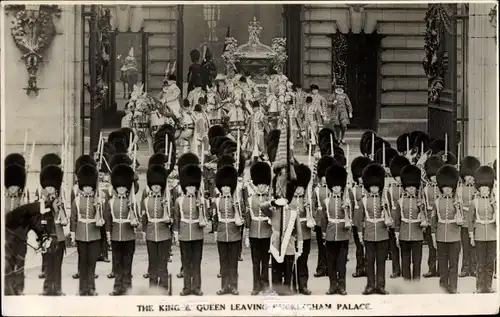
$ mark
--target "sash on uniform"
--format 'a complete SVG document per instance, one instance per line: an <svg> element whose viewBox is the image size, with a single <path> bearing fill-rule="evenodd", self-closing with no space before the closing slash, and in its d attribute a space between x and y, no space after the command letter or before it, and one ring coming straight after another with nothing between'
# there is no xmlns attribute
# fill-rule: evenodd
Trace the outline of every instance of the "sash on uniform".
<svg viewBox="0 0 500 317"><path fill-rule="evenodd" d="M286 206L285 208L290 211L290 217L285 232L284 231L280 247L281 255L279 251L273 243L271 243L270 248L270 252L278 263L283 263L286 252L294 227L294 223L296 220L297 214L297 210L291 209ZM273 228L272 241L273 242L280 238L277 235L277 233Z"/></svg>

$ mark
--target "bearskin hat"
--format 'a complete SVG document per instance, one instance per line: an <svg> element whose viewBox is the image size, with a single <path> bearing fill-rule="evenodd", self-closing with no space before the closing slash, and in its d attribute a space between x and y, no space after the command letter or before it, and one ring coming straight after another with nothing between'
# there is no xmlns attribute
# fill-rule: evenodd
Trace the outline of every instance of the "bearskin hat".
<svg viewBox="0 0 500 317"><path fill-rule="evenodd" d="M169 138L174 138L175 134L175 129L172 125L168 124L164 124L160 126L154 136L155 141L157 139L165 138L165 134L169 134Z"/></svg>
<svg viewBox="0 0 500 317"><path fill-rule="evenodd" d="M156 153L151 156L148 161L148 168L151 166L155 165L159 165L164 166L168 161L168 156L163 153Z"/></svg>
<svg viewBox="0 0 500 317"><path fill-rule="evenodd" d="M110 144L114 144L117 140L120 140L125 141L125 145L127 142L126 143L128 136L126 136L123 132L119 130L114 130L116 131L112 131L108 136L108 141Z"/></svg>
<svg viewBox="0 0 500 317"><path fill-rule="evenodd" d="M383 149L385 145L386 150L391 147L390 143L383 139L384 138L378 137L375 139L374 154L380 149Z"/></svg>
<svg viewBox="0 0 500 317"><path fill-rule="evenodd" d="M179 180L181 188L185 193L186 187L195 186L197 190L200 187L202 178L202 172L201 168L197 165L192 164L188 164L188 165L183 166L179 173Z"/></svg>
<svg viewBox="0 0 500 317"><path fill-rule="evenodd" d="M449 151L447 151L446 155L446 159L445 164L452 165L456 165L458 162L458 160L455 154ZM445 151L441 151L437 154L442 157L443 157L445 153Z"/></svg>
<svg viewBox="0 0 500 317"><path fill-rule="evenodd" d="M148 166L147 175L147 184L150 189L153 185L157 185L161 186L162 190L163 191L166 187L168 174L167 171L163 165L164 164L159 164L161 165L150 165Z"/></svg>
<svg viewBox="0 0 500 317"><path fill-rule="evenodd" d="M237 185L238 177L238 173L236 169L232 166L228 165L225 165L218 169L215 176L215 181L217 189L222 190L222 187L228 186L231 190L231 194L233 194L236 189Z"/></svg>
<svg viewBox="0 0 500 317"><path fill-rule="evenodd" d="M250 170L250 174L253 184L257 186L257 185L261 184L270 185L271 181L271 168L269 164L265 162L257 161L251 166Z"/></svg>
<svg viewBox="0 0 500 317"><path fill-rule="evenodd" d="M492 167L488 166L482 166L477 169L476 170L474 174L475 180L475 185L478 189L483 186L486 186L492 189L495 181L496 174L495 171Z"/></svg>
<svg viewBox="0 0 500 317"><path fill-rule="evenodd" d="M335 161L340 165L344 167L348 164L347 163L345 156L341 154L335 154L334 157Z"/></svg>
<svg viewBox="0 0 500 317"><path fill-rule="evenodd" d="M371 149L372 145L371 146L372 139L372 135L373 135L375 139L377 136L375 132L371 131L367 131L362 134L360 141L360 152L364 155L366 156L371 153Z"/></svg>
<svg viewBox="0 0 500 317"><path fill-rule="evenodd" d="M303 164L299 164L295 166L295 171L297 179L295 180L297 187L302 187L307 188L311 179L312 173L310 169L307 165Z"/></svg>
<svg viewBox="0 0 500 317"><path fill-rule="evenodd" d="M418 148L419 152L422 148L423 145L424 152L427 152L429 150L431 142L431 138L425 133L423 132L419 132L414 142L414 147L417 148Z"/></svg>
<svg viewBox="0 0 500 317"><path fill-rule="evenodd" d="M480 162L476 157L472 156L467 156L462 159L462 161L460 165L460 175L463 179L466 176L474 176L475 171L481 166Z"/></svg>
<svg viewBox="0 0 500 317"><path fill-rule="evenodd" d="M339 154L345 156L345 152L341 147L337 146L335 147L334 148L334 154Z"/></svg>
<svg viewBox="0 0 500 317"><path fill-rule="evenodd" d="M62 161L59 155L55 153L47 153L49 154L45 154L41 159L41 169L42 169L49 165L56 165L58 166L62 164Z"/></svg>
<svg viewBox="0 0 500 317"><path fill-rule="evenodd" d="M105 142L103 145L103 153L107 153L110 156L112 156L116 151L115 147L110 143L109 142Z"/></svg>
<svg viewBox="0 0 500 317"><path fill-rule="evenodd" d="M362 176L363 171L365 167L372 163L372 162L368 157L364 156L359 156L354 159L351 164L351 171L353 178L353 180L357 183L359 178L363 177Z"/></svg>
<svg viewBox="0 0 500 317"><path fill-rule="evenodd" d="M324 139L329 140L327 141L333 140L334 145L338 146L338 143L336 139L335 132L334 130L328 127L323 127L318 133L318 143L321 143ZM330 138L331 135L331 140Z"/></svg>
<svg viewBox="0 0 500 317"><path fill-rule="evenodd" d="M333 157L331 156L324 156L320 158L317 163L317 176L320 178L326 176L326 170L332 165L337 163Z"/></svg>
<svg viewBox="0 0 500 317"><path fill-rule="evenodd" d="M130 190L134 181L135 173L131 166L126 164L119 164L113 167L112 166L111 177L111 183L113 188L124 187L128 190Z"/></svg>
<svg viewBox="0 0 500 317"><path fill-rule="evenodd" d="M410 144L411 148L414 148L416 146L416 142L415 142L421 133L421 131L413 131L409 133Z"/></svg>
<svg viewBox="0 0 500 317"><path fill-rule="evenodd" d="M347 183L347 170L342 166L338 164L334 164L327 168L326 173L326 180L328 188L332 188L336 186L339 186L344 189Z"/></svg>
<svg viewBox="0 0 500 317"><path fill-rule="evenodd" d="M441 156L436 155L432 155L425 161L424 166L425 172L427 177L429 178L436 175L438 170L445 164Z"/></svg>
<svg viewBox="0 0 500 317"><path fill-rule="evenodd" d="M184 167L188 165L199 165L200 163L200 161L197 155L191 152L187 152L187 153L182 154L179 158L177 162L179 172Z"/></svg>
<svg viewBox="0 0 500 317"><path fill-rule="evenodd" d="M493 163L493 167L495 174L495 180L497 177L497 159L495 159Z"/></svg>
<svg viewBox="0 0 500 317"><path fill-rule="evenodd" d="M75 160L74 171L76 173L77 173L81 166L88 164L95 166L97 166L97 164L93 157L85 154L80 156Z"/></svg>
<svg viewBox="0 0 500 317"><path fill-rule="evenodd" d="M16 164L22 166L24 169L26 165L26 161L22 154L18 153L12 153L8 155L7 155L4 160L4 166L7 166L12 164Z"/></svg>
<svg viewBox="0 0 500 317"><path fill-rule="evenodd" d="M125 139L117 138L119 139L115 139L111 144L114 146L115 150L115 154L124 154L128 152L128 148Z"/></svg>
<svg viewBox="0 0 500 317"><path fill-rule="evenodd" d="M110 167L112 171L114 168L114 167L120 164L124 164L129 165L129 166L133 164L133 160L126 154L122 153L119 154L117 154L113 155L108 163L109 165L109 169Z"/></svg>
<svg viewBox="0 0 500 317"><path fill-rule="evenodd" d="M409 135L409 133L403 133L397 138L396 143L396 148L399 153L402 153L407 151L411 149L407 149L407 142Z"/></svg>
<svg viewBox="0 0 500 317"><path fill-rule="evenodd" d="M436 154L442 151L445 151L446 143L444 140L433 140L430 145L430 149L432 154Z"/></svg>
<svg viewBox="0 0 500 317"><path fill-rule="evenodd" d="M155 140L153 144L153 149L154 153L165 153L166 144L166 140L164 139L157 139L159 140Z"/></svg>
<svg viewBox="0 0 500 317"><path fill-rule="evenodd" d="M50 186L56 188L54 189L59 190L61 186L63 179L63 172L61 168L59 166L55 165L47 165L41 170L40 177L40 184L42 188L45 188Z"/></svg>
<svg viewBox="0 0 500 317"><path fill-rule="evenodd" d="M456 189L458 184L459 178L459 173L455 167L451 165L447 164L445 164L437 171L436 178L438 187L442 190L445 187L450 187L454 190Z"/></svg>
<svg viewBox="0 0 500 317"><path fill-rule="evenodd" d="M400 170L401 176L401 181L403 188L410 187L412 186L418 189L420 187L421 179L421 170L417 166L409 164L402 168L401 172Z"/></svg>
<svg viewBox="0 0 500 317"><path fill-rule="evenodd" d="M232 140L227 140L221 145L220 154L222 155L227 154L231 154L237 152L237 150L238 146L236 142Z"/></svg>
<svg viewBox="0 0 500 317"><path fill-rule="evenodd" d="M10 164L5 167L4 185L7 189L8 188L12 186L18 186L21 190L25 188L26 182L26 171L24 166L16 164Z"/></svg>
<svg viewBox="0 0 500 317"><path fill-rule="evenodd" d="M384 162L386 166L390 166L390 164L393 158L399 155L399 154L396 149L386 147L385 150L385 162L382 161L384 160L383 153L383 148L379 148L375 154L374 160L377 164L381 164L381 166Z"/></svg>
<svg viewBox="0 0 500 317"><path fill-rule="evenodd" d="M366 166L362 173L363 186L368 192L371 186L376 186L379 188L379 191L382 191L385 185L385 177L386 173L384 168L379 164L373 163L367 166Z"/></svg>
<svg viewBox="0 0 500 317"><path fill-rule="evenodd" d="M232 155L225 154L221 156L220 156L217 161L217 169L219 169L223 167L224 166L233 166L234 168L234 163L235 165L236 161Z"/></svg>
<svg viewBox="0 0 500 317"><path fill-rule="evenodd" d="M221 146L225 141L230 140L231 140L229 137L225 136L218 136L220 137L215 137L211 140L213 140L213 142L211 142L211 153L216 155L218 156L222 155L222 151Z"/></svg>
<svg viewBox="0 0 500 317"><path fill-rule="evenodd" d="M226 134L225 130L224 129L221 125L215 125L211 127L210 127L208 131L208 139L210 140L217 136L225 136Z"/></svg>
<svg viewBox="0 0 500 317"><path fill-rule="evenodd" d="M401 172L404 167L411 164L409 160L404 156L399 155L395 157L394 157L390 163L389 167L390 169L391 176L395 178L399 176L401 176Z"/></svg>
<svg viewBox="0 0 500 317"><path fill-rule="evenodd" d="M134 131L130 128L126 127L119 129L119 132L121 132L125 138L127 148L129 147L131 143L135 140L135 135Z"/></svg>
<svg viewBox="0 0 500 317"><path fill-rule="evenodd" d="M97 186L98 176L98 172L95 165L89 164L84 164L79 167L79 168L77 172L78 186L81 191L84 187L90 187L94 190L95 190Z"/></svg>
<svg viewBox="0 0 500 317"><path fill-rule="evenodd" d="M273 129L275 130L271 130L267 136L266 140L266 144L268 144L275 141L278 142L280 136L281 130L277 129Z"/></svg>
<svg viewBox="0 0 500 317"><path fill-rule="evenodd" d="M190 54L190 59L192 63L195 63L200 61L201 55L200 51L198 49L194 49L190 51L189 56Z"/></svg>
<svg viewBox="0 0 500 317"><path fill-rule="evenodd" d="M319 90L319 86L315 84L311 84L310 87L311 92L313 90Z"/></svg>

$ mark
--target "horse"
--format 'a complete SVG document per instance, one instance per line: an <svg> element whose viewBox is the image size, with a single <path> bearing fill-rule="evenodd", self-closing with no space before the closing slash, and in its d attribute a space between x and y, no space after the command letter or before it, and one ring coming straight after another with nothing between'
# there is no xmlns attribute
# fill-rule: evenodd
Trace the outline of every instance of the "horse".
<svg viewBox="0 0 500 317"><path fill-rule="evenodd" d="M22 290L24 287L24 265L27 247L43 253L50 253L54 251L56 239L55 216L53 202L45 202L44 206L42 206L39 201L23 205L6 213L4 217L6 232L5 252L4 256L5 266L5 295L22 295ZM28 243L27 237L29 230L33 230L37 236L38 246L35 247Z"/></svg>
<svg viewBox="0 0 500 317"><path fill-rule="evenodd" d="M130 88L135 86L134 85L138 83L139 74L138 70L134 67L135 68L129 68L121 72L121 76L120 79L123 85L123 97L125 100L130 93Z"/></svg>

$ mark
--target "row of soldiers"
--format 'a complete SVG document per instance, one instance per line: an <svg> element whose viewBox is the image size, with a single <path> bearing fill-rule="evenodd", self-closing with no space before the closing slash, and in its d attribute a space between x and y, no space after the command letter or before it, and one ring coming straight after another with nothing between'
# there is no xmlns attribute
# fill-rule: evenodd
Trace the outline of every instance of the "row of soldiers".
<svg viewBox="0 0 500 317"><path fill-rule="evenodd" d="M311 294L307 287L309 276L308 263L312 234L315 230L319 250L316 276L328 275L330 284L327 294L346 294L346 268L349 240L352 231L356 246L357 263L354 277L367 276L367 284L363 294L385 294L385 262L390 244L401 248L400 269L405 280L420 279L423 239L429 247L429 275L439 275L441 287L450 293L457 292L458 260L461 246L473 252L464 252L463 264L477 277L477 292L490 292L496 251L496 203L494 194L495 172L491 166L481 166L477 158L465 156L457 169L457 158L439 141L431 141L422 133L399 137L396 149L372 132L364 133L360 143L361 156L354 159L350 165L352 185L348 181L348 158L330 130L324 129L318 132L320 158L315 167L298 163L287 145L288 131L271 130L266 142L270 163L257 160L251 163L249 181L243 177L247 163L236 142L227 137L221 127L212 127L209 132L211 163L189 152L176 159L173 128L166 124L157 132L154 143L155 153L148 161L147 184L139 203L134 199L139 187L135 173L134 136L126 129L113 132L107 142L101 141L93 154L80 156L74 164L77 179L71 199L71 214L68 220L63 207L57 216L58 252L46 255L44 295L61 295L61 267L65 247L63 226L70 224L71 239L76 242L78 250L79 295L95 297L95 267L105 241L112 246L114 285L111 295L124 295L132 286L131 270L135 251L136 229L141 222L148 251L150 285L172 293L168 264L172 244L180 246L184 280L181 295L201 295L201 264L205 226L212 221L220 259L221 288L216 294L238 294L238 260L242 242L251 248L253 271L253 296L270 289L268 271L271 256L272 289L281 294L290 294L293 288L301 294ZM5 158L7 207L11 209L22 203L25 191L25 162L21 154L11 154ZM63 175L58 156L53 153L42 157L39 195L60 195ZM398 275L394 264L399 262L400 255L392 251L393 277Z"/></svg>

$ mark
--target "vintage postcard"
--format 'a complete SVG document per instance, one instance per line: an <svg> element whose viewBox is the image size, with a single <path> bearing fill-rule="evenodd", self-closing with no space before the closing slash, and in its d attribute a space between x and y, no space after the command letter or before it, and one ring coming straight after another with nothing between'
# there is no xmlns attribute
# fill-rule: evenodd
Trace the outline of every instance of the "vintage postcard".
<svg viewBox="0 0 500 317"><path fill-rule="evenodd" d="M497 165L498 147L498 73L497 4L493 1L446 2L378 1L283 2L279 1L95 2L4 1L1 5L1 64L2 252L2 314L8 316L204 316L465 315L499 313Z"/></svg>

